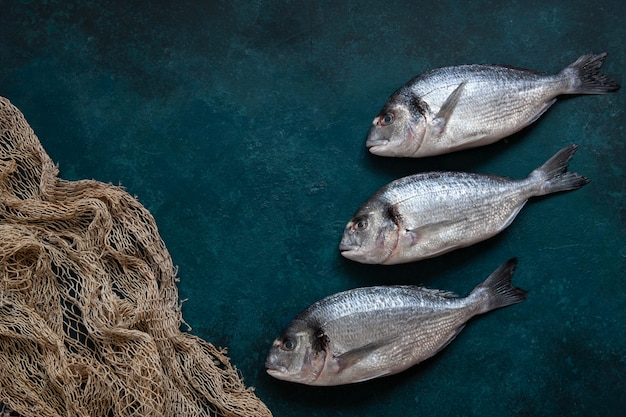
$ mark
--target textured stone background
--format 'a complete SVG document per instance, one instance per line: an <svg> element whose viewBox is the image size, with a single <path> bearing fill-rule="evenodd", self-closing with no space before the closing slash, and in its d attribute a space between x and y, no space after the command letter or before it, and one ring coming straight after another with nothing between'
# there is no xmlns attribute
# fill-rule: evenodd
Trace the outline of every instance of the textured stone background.
<svg viewBox="0 0 626 417"><path fill-rule="evenodd" d="M556 73L583 53L608 51L604 72L622 83L626 65L626 12L622 0L572 1L433 1L429 2L263 1L22 1L6 3L0 11L0 92L22 110L66 179L92 178L123 185L152 211L179 271L185 317L195 334L228 349L233 362L277 416L387 416L391 415L468 416L614 415L626 406L626 319L626 249L624 93L561 99L536 125L490 147L422 160L386 159L369 155L363 145L371 121L390 93L418 73L436 67L467 63L499 63ZM489 314L470 323L457 340L436 357L400 375L353 386L316 388L275 381L265 374L262 362L272 341L295 314L319 298L352 287L381 284L423 284L464 294L512 255L520 259L514 283L530 291L527 302ZM522 177L572 141L581 145L570 167L593 181L581 190L531 201L508 230L487 242L428 261L392 267L360 265L341 258L337 246L345 223L368 196L388 181L417 172L438 169L472 171Z"/></svg>

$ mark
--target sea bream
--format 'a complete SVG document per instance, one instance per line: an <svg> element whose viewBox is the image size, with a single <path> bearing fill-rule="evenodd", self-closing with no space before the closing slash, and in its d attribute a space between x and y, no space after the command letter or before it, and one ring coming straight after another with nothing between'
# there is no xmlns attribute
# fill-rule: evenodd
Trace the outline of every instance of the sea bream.
<svg viewBox="0 0 626 417"><path fill-rule="evenodd" d="M432 172L416 174L396 180L381 188L360 207L345 228L339 248L344 257L358 262L372 264L393 264L404 263L432 257L485 240L499 233L511 224L529 198L579 188L588 183L588 179L575 173L567 172L568 163L577 149L577 145L572 145L560 151L540 167L531 172L527 178L518 180L498 176L459 172Z"/></svg>
<svg viewBox="0 0 626 417"><path fill-rule="evenodd" d="M417 76L393 93L373 121L366 143L371 153L382 156L401 157L425 157L490 144L516 132L536 121L556 100L556 96L568 94L604 94L618 90L621 86L599 72L606 57L604 53L597 55L584 55L556 75L549 75L529 70L499 65L464 65L434 69Z"/></svg>
<svg viewBox="0 0 626 417"><path fill-rule="evenodd" d="M472 317L525 300L527 292L511 285L511 279L517 260L511 259L496 270L466 297L460 298L453 293L414 286L382 286L358 288L335 294L314 303L293 319L279 337L274 341L266 360L266 369L270 375L278 379L310 385L336 385L354 383L398 373L438 353L454 339Z"/></svg>

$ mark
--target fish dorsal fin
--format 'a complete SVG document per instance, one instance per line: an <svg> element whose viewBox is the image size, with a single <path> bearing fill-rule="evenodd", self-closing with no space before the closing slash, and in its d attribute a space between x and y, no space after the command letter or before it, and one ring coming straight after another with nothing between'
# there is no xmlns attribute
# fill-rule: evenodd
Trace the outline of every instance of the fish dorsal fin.
<svg viewBox="0 0 626 417"><path fill-rule="evenodd" d="M442 134L459 101L466 83L466 81L464 81L458 85L447 98L431 123L432 134L436 137Z"/></svg>
<svg viewBox="0 0 626 417"><path fill-rule="evenodd" d="M400 336L391 336L377 340L343 353L335 358L337 362L339 372L340 372L350 367L359 362L378 349L393 342L395 340Z"/></svg>
<svg viewBox="0 0 626 417"><path fill-rule="evenodd" d="M504 69L522 72L535 75L546 75L547 73L543 71L534 70L530 69L522 68L514 66L509 65L497 64L492 64L489 66L502 68Z"/></svg>
<svg viewBox="0 0 626 417"><path fill-rule="evenodd" d="M419 291L430 294L431 296L452 299L456 299L460 297L457 293L450 291L437 289L433 289L425 287L419 287Z"/></svg>

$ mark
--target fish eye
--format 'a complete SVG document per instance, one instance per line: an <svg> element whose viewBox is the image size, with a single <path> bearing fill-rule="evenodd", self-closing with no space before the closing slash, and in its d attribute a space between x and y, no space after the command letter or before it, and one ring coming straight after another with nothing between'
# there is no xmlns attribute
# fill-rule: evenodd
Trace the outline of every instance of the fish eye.
<svg viewBox="0 0 626 417"><path fill-rule="evenodd" d="M296 346L296 342L289 338L287 338L283 340L282 343L283 350L290 351L294 350Z"/></svg>
<svg viewBox="0 0 626 417"><path fill-rule="evenodd" d="M368 227L368 223L366 219L360 219L354 223L354 226L355 230L359 231L363 231L364 230Z"/></svg>
<svg viewBox="0 0 626 417"><path fill-rule="evenodd" d="M387 113L380 119L380 123L382 126L386 126L392 124L394 120L394 116L393 113Z"/></svg>

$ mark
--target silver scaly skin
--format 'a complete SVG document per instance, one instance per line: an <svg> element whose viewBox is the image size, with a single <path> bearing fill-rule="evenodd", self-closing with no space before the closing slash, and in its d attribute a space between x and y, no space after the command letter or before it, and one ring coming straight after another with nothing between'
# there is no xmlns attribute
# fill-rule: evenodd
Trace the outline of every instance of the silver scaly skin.
<svg viewBox="0 0 626 417"><path fill-rule="evenodd" d="M579 188L586 184L589 180L575 173L567 172L567 164L577 149L575 144L560 151L543 165L535 170L526 179L516 180L499 176L454 172L439 172L423 173L401 178L383 187L361 206L346 226L340 245L340 251L344 257L361 263L380 264L393 264L409 262L432 257L485 240L495 235L510 225L529 198Z"/></svg>
<svg viewBox="0 0 626 417"><path fill-rule="evenodd" d="M366 144L371 153L382 156L407 157L422 157L436 155L489 144L497 141L520 130L536 121L556 100L557 96L567 94L605 94L620 89L619 85L601 74L599 70L606 57L606 53L597 55L585 55L555 75L547 75L533 71L498 65L465 65L431 70L414 78L398 90L388 99L380 113L374 118Z"/></svg>
<svg viewBox="0 0 626 417"><path fill-rule="evenodd" d="M517 260L511 259L496 270L464 299L449 292L414 286L384 286L359 288L332 295L313 304L297 316L274 342L266 360L267 372L274 378L311 385L337 385L359 382L400 372L434 355L450 343L472 317L495 309L524 301L526 292L511 285L511 279Z"/></svg>

